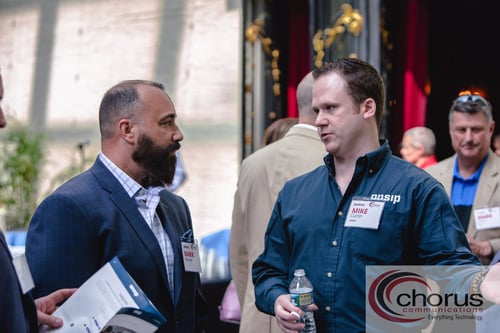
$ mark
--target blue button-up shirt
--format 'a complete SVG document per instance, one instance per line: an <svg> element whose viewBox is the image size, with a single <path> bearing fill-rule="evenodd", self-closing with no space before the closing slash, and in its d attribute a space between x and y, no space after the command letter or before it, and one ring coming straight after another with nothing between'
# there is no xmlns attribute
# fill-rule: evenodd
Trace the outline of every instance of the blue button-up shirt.
<svg viewBox="0 0 500 333"><path fill-rule="evenodd" d="M314 287L314 300L319 309L315 314L318 332L365 332L365 265L479 265L479 261L472 253L444 188L423 170L392 155L386 141L380 148L358 159L353 177L343 196L334 178L335 171L332 156L325 157L325 165L287 182L279 194L266 231L264 251L253 264L253 279L255 286L256 305L263 312L274 315L274 304L277 297L288 292L288 287L296 268L303 268ZM377 229L344 227L351 200L358 197L385 201Z"/></svg>
<svg viewBox="0 0 500 333"><path fill-rule="evenodd" d="M480 176L488 158L487 154L481 163L477 171L473 175L466 179L460 174L458 167L458 163L456 159L455 160L453 172L453 181L451 193L450 197L453 205L458 206L473 206L475 196L479 181Z"/></svg>

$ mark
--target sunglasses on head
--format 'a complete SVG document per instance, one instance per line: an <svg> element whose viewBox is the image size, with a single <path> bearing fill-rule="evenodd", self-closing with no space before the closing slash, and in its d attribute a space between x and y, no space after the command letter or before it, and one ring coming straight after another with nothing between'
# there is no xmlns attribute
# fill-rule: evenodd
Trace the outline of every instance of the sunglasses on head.
<svg viewBox="0 0 500 333"><path fill-rule="evenodd" d="M486 106L490 105L489 104L487 100L481 96L476 94L464 94L459 96L459 97L455 99L454 104L461 103L467 103L467 102L471 103L480 104Z"/></svg>

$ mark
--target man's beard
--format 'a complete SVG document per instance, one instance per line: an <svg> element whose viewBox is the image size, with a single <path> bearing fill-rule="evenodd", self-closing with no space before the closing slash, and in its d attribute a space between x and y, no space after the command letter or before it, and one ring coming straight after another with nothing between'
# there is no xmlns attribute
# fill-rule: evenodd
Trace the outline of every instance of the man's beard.
<svg viewBox="0 0 500 333"><path fill-rule="evenodd" d="M175 154L170 154L180 148L180 144L175 142L164 148L154 143L152 139L145 134L141 134L138 141L138 146L132 155L132 159L144 169L144 174L142 178L141 185L145 187L156 186L164 186L172 184L175 173L177 159Z"/></svg>

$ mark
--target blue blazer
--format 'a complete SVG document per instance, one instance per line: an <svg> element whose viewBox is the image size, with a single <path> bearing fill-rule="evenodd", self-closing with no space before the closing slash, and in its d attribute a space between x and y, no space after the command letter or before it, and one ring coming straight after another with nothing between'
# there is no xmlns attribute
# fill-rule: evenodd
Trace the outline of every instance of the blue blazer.
<svg viewBox="0 0 500 333"><path fill-rule="evenodd" d="M30 293L23 295L18 280L16 272L12 263L12 257L3 233L0 232L0 293L1 297L0 306L0 325L2 328L2 332L31 333L38 332L37 315L36 308L32 297Z"/></svg>
<svg viewBox="0 0 500 333"><path fill-rule="evenodd" d="M180 238L186 231L193 229L189 209L184 199L166 190L160 193L160 205L161 213L166 220L166 230L171 240L175 258L175 276L173 298L170 293L166 270L161 250L155 236L139 212L134 199L130 197L119 182L98 158L93 166L88 170L66 182L43 201L36 210L29 225L26 243L26 253L35 284L33 296L38 297L61 288L78 287L101 267L115 256L119 258L126 269L159 310L167 319L167 324L157 332L170 332L185 333L201 331L206 319L207 305L201 293L200 274L184 271Z"/></svg>

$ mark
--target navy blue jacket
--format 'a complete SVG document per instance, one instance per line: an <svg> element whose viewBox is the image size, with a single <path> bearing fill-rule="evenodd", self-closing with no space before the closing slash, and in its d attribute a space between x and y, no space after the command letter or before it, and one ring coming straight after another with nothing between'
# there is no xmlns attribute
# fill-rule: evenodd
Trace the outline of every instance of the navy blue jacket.
<svg viewBox="0 0 500 333"><path fill-rule="evenodd" d="M12 263L12 257L4 236L0 231L0 293L1 297L0 306L0 326L3 332L28 333L33 333L38 332L37 317L36 308L32 297L30 293L23 295L17 276L16 272Z"/></svg>
<svg viewBox="0 0 500 333"><path fill-rule="evenodd" d="M186 231L192 230L192 222L188 207L184 199L166 190L161 192L159 205L166 220L166 229L174 248L175 264L174 299L172 299L167 279L167 275L161 250L155 236L141 215L134 199L130 197L119 182L98 158L93 166L88 170L65 183L43 201L36 210L30 223L27 236L26 253L35 283L34 296L39 297L61 288L77 288L95 272L115 256L119 258L125 268L158 309L167 319L167 324L157 332L164 333L189 333L199 331L202 323L206 318L206 303L201 293L200 274L184 271L180 238Z"/></svg>

